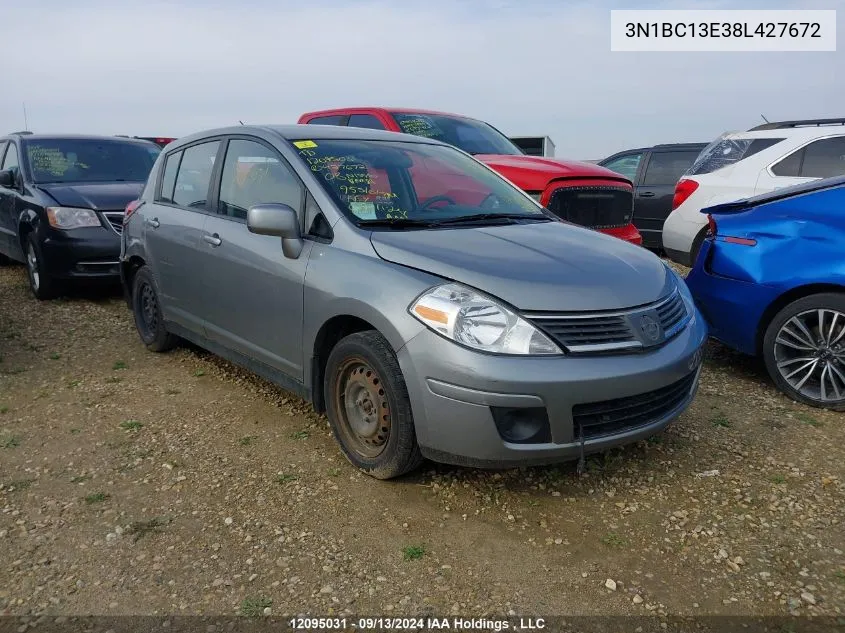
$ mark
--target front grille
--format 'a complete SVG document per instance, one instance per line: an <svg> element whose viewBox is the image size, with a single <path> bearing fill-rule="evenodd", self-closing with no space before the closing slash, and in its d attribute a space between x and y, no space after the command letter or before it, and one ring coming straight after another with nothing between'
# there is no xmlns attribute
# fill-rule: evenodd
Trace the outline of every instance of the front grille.
<svg viewBox="0 0 845 633"><path fill-rule="evenodd" d="M103 214L111 227L118 235L122 234L123 226L124 212L104 212Z"/></svg>
<svg viewBox="0 0 845 633"><path fill-rule="evenodd" d="M675 292L668 300L661 304L656 308L661 326L667 337L672 336L682 325L687 314L686 307L679 293Z"/></svg>
<svg viewBox="0 0 845 633"><path fill-rule="evenodd" d="M684 403L689 398L698 372L696 371L686 376L682 379L665 387L642 394L600 402L575 405L572 411L577 440L581 431L585 440L619 433L652 423L670 414Z"/></svg>
<svg viewBox="0 0 845 633"><path fill-rule="evenodd" d="M623 312L607 313L540 315L523 315L570 353L609 353L645 349L663 344L673 337L687 325L691 316L679 292L675 290L672 294L653 304Z"/></svg>
<svg viewBox="0 0 845 633"><path fill-rule="evenodd" d="M565 316L545 318L534 322L557 341L571 351L587 346L591 347L600 346L618 346L627 347L636 345L636 340L626 319L621 315L611 316Z"/></svg>
<svg viewBox="0 0 845 633"><path fill-rule="evenodd" d="M601 229L624 227L631 223L633 212L633 195L631 190L619 187L597 186L574 186L572 187L561 187L553 192L548 205L549 210L562 219L588 228Z"/></svg>

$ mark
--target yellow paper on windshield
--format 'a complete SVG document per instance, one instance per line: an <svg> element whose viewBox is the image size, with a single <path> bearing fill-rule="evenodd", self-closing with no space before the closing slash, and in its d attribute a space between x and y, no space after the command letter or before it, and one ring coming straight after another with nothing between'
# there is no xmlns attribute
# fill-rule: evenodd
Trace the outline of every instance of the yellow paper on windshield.
<svg viewBox="0 0 845 633"><path fill-rule="evenodd" d="M300 141L296 141L292 144L299 149L305 149L314 148L318 146L314 141L310 140L304 140Z"/></svg>

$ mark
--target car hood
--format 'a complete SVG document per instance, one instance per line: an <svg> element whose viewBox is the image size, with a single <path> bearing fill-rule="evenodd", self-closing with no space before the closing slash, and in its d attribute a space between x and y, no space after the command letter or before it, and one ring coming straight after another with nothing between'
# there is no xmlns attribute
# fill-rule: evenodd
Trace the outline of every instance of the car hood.
<svg viewBox="0 0 845 633"><path fill-rule="evenodd" d="M133 182L122 182L120 183L78 183L44 184L38 185L39 189L50 195L60 205L70 207L85 208L103 211L123 211L128 203L140 196L145 183Z"/></svg>
<svg viewBox="0 0 845 633"><path fill-rule="evenodd" d="M552 180L561 179L597 179L614 181L618 183L630 185L630 181L619 174L608 169L591 163L572 161L566 161L553 158L522 155L477 155L476 158L503 175L521 188L530 191L542 191Z"/></svg>
<svg viewBox="0 0 845 633"><path fill-rule="evenodd" d="M527 224L471 228L410 231L380 231L371 233L371 241L377 254L387 261L417 269L466 284L501 299L523 311L586 311L623 309L653 302L668 294L675 284L674 277L657 256L642 248L597 232L559 222L543 222Z"/></svg>

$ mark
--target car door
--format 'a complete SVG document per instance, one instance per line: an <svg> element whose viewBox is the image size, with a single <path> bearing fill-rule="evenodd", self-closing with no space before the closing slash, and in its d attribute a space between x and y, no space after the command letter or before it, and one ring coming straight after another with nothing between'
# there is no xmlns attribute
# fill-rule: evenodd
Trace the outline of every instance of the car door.
<svg viewBox="0 0 845 633"><path fill-rule="evenodd" d="M694 162L699 153L696 149L667 149L665 150L652 150L643 165L640 178L635 187L634 200L635 198L634 223L643 236L644 246L662 247L662 227L671 210L675 187L678 181Z"/></svg>
<svg viewBox="0 0 845 633"><path fill-rule="evenodd" d="M18 260L22 255L17 236L17 204L18 192L16 187L8 188L0 187L0 253ZM17 146L12 142L0 142L0 170L9 169L16 169L19 174L19 164Z"/></svg>
<svg viewBox="0 0 845 633"><path fill-rule="evenodd" d="M291 259L283 255L280 238L250 233L246 223L247 210L252 206L263 203L284 203L295 209L303 222L305 188L286 161L272 146L252 137L231 137L225 151L215 201L216 213L209 215L204 228L202 267L206 297L206 331L210 339L286 374L298 382L303 380L302 324L303 316L303 287L306 267L313 242L307 240L299 258Z"/></svg>
<svg viewBox="0 0 845 633"><path fill-rule="evenodd" d="M204 294L201 287L201 269L199 261L207 246L202 240L204 226L210 210L210 193L213 169L222 144L220 138L180 148L166 155L153 204L141 207L145 243L149 262L156 276L164 317L204 337Z"/></svg>
<svg viewBox="0 0 845 633"><path fill-rule="evenodd" d="M815 140L795 150L766 168L759 175L755 192L760 194L780 188L808 182L816 179L837 176L845 174L845 135L836 135Z"/></svg>

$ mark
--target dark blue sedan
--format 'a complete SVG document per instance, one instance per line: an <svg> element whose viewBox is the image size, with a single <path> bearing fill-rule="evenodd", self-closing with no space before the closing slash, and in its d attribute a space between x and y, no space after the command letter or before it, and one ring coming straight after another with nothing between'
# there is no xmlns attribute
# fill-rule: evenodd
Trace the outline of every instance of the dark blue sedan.
<svg viewBox="0 0 845 633"><path fill-rule="evenodd" d="M706 208L711 230L686 281L698 306L710 326L711 335L733 349L763 358L768 371L778 388L791 398L809 405L841 411L845 409L845 177L837 177L781 189L752 198Z"/></svg>

